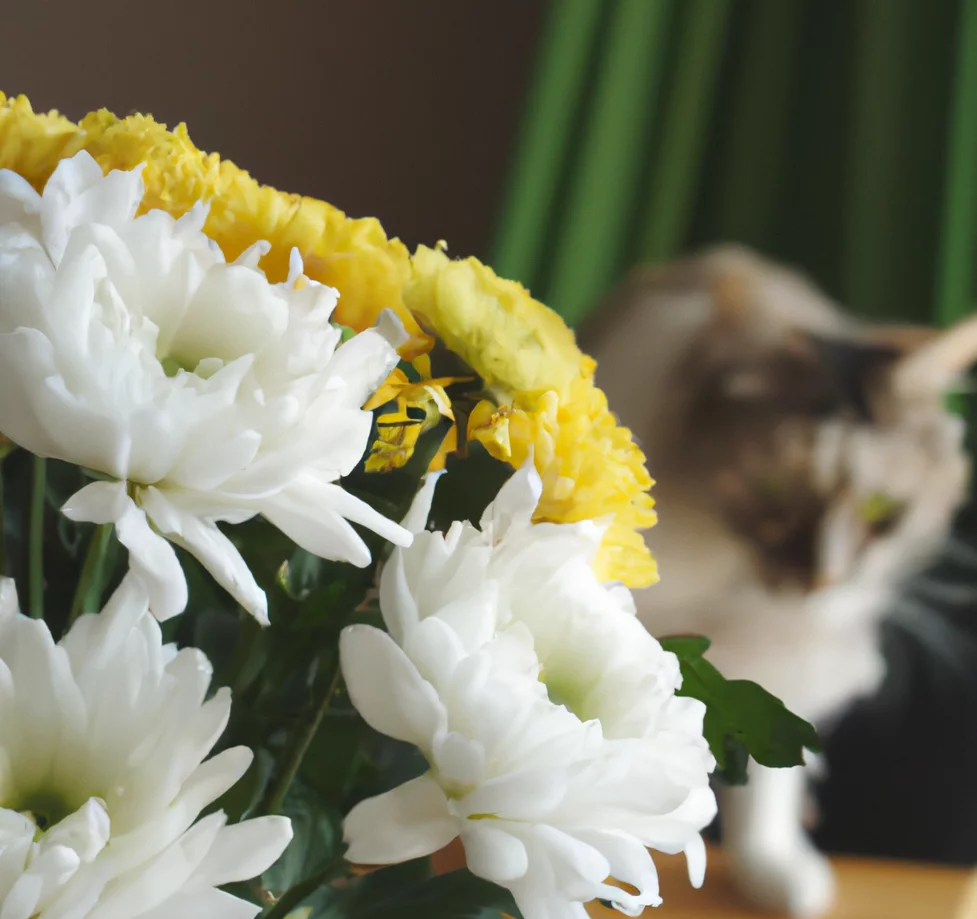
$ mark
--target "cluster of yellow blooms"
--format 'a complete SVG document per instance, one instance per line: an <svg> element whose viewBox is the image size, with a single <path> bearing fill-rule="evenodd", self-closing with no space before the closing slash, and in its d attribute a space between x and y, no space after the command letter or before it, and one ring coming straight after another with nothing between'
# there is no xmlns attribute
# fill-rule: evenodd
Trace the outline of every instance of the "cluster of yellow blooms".
<svg viewBox="0 0 977 919"><path fill-rule="evenodd" d="M400 465L408 458L419 435L445 417L454 420L449 389L459 378L432 378L429 353L437 338L479 376L484 388L467 418L467 441L478 441L495 457L517 467L532 453L545 488L536 514L539 521L611 520L596 564L601 578L639 587L657 580L656 566L639 531L655 524L650 476L628 430L619 426L594 382L594 362L577 348L573 335L557 314L532 298L522 285L500 278L474 258L452 262L440 248L419 247L413 257L398 239L390 239L374 218L352 219L328 203L263 186L231 162L196 149L182 124L172 131L143 114L120 119L105 110L91 113L76 124L56 113L36 114L25 97L8 98L0 92L0 168L12 169L41 189L59 161L85 148L106 172L144 164L144 209L161 208L179 216L202 198L211 205L204 230L232 260L258 239L272 244L260 265L273 282L286 279L291 248L300 251L307 276L341 291L335 321L358 331L373 326L383 308L395 311L410 336L399 353L416 368L418 381L397 370L367 407L397 406L377 419L381 434L367 465L377 471ZM459 436L452 426L434 463L458 447Z"/></svg>

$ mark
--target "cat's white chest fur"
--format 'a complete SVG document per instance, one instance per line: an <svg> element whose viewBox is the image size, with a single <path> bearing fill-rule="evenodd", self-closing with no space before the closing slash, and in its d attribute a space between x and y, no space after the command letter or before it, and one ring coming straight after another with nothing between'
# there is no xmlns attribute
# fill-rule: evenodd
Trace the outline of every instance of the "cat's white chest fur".
<svg viewBox="0 0 977 919"><path fill-rule="evenodd" d="M874 691L885 670L878 647L877 623L892 596L892 585L857 579L816 593L785 589L773 593L757 580L749 547L731 535L719 520L663 480L657 491L660 522L647 538L660 566L661 582L636 593L638 615L653 635L704 634L713 642L706 657L729 679L752 679L781 699L790 709L819 724L859 696Z"/></svg>

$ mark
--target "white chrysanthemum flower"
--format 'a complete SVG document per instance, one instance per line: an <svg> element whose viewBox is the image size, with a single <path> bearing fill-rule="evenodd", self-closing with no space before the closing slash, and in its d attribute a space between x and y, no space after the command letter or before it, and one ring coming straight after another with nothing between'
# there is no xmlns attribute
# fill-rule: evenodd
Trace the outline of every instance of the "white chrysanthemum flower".
<svg viewBox="0 0 977 919"><path fill-rule="evenodd" d="M399 545L409 544L409 534L334 483L356 465L366 449L372 419L360 407L398 361L391 339L402 329L367 330L340 346L341 332L329 323L338 292L302 277L302 261L294 251L289 279L271 285L256 264L268 245L256 244L231 265L202 231L207 208L200 204L179 220L158 209L135 217L144 189L139 169L105 175L88 153L82 152L59 164L40 196L16 173L0 172L0 433L34 453L82 465L110 480L94 482L73 496L62 510L74 520L114 524L133 565L147 580L153 613L163 619L185 608L188 587L169 540L192 552L234 597L261 621L266 621L267 601L236 549L216 525L219 521L238 523L260 513L312 554L365 566L371 560L367 547L347 521L360 523Z"/></svg>
<svg viewBox="0 0 977 919"><path fill-rule="evenodd" d="M674 695L681 681L677 663L638 623L626 589L599 584L590 567L602 533L594 524L532 525L531 516L540 492L537 473L529 466L514 474L483 518L481 530L456 522L446 534L423 532L434 485L429 480L405 523L417 532L411 549L395 551L381 577L381 606L390 634L361 625L346 629L341 638L343 669L353 703L374 729L419 746L432 768L426 775L354 808L344 823L350 861L387 864L433 852L460 835L471 871L511 889L525 919L584 919L583 902L603 897L630 915L660 901L656 871L647 849L686 853L693 883L702 883L705 850L699 834L715 814L715 800L707 780L714 763L702 734L703 705ZM608 882L612 878L633 888L633 893Z"/></svg>
<svg viewBox="0 0 977 919"><path fill-rule="evenodd" d="M232 748L203 761L225 728L231 703L227 689L204 702L212 668L200 651L163 646L159 626L149 614L145 586L130 573L101 613L82 616L60 643L55 644L44 622L19 615L13 581L0 580L0 917L10 919L248 919L261 909L215 888L259 875L279 857L291 838L290 822L282 817L263 817L228 826L222 811L197 820L199 813L241 778L252 758L247 748Z"/></svg>

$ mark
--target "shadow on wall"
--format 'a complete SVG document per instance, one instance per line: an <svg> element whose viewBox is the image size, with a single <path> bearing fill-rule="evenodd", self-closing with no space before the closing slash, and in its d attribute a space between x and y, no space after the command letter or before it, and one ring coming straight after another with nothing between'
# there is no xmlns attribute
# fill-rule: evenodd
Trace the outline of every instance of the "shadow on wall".
<svg viewBox="0 0 977 919"><path fill-rule="evenodd" d="M344 2L337 0L281 0L267 5L228 0L171 0L164 7L99 0L60 5L54 18L49 5L30 0L5 0L0 38L0 90L27 94L37 109L57 108L73 119L102 106L122 115L142 110L171 125L185 120L197 146L226 155L267 184L329 200L355 216L378 215L391 235L398 235L410 246L446 239L455 255L483 254L494 217L544 7L542 0L495 0L491 3L458 3L451 0Z"/></svg>

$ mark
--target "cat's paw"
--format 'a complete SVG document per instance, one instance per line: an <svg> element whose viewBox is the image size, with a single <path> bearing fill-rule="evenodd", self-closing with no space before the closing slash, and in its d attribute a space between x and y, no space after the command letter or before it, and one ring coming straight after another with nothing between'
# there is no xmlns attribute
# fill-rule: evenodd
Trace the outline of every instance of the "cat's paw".
<svg viewBox="0 0 977 919"><path fill-rule="evenodd" d="M769 911L783 913L802 919L820 916L827 912L833 904L835 891L834 873L828 860L805 840L799 840L796 844L779 847L768 845L754 845L730 853L733 880L740 892L756 906Z"/></svg>

